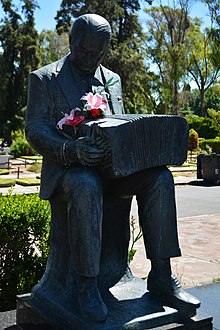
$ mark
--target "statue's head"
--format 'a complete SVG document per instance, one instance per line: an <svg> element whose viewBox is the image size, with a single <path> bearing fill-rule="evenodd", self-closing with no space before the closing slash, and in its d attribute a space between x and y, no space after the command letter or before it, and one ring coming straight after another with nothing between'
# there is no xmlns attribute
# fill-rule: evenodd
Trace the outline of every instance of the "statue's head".
<svg viewBox="0 0 220 330"><path fill-rule="evenodd" d="M106 52L110 42L111 36L111 29L110 25L106 19L101 16L94 14L87 14L81 16L75 20L74 24L73 24L70 36L70 43L71 59L74 64L82 74L88 74L93 73L101 62Z"/></svg>

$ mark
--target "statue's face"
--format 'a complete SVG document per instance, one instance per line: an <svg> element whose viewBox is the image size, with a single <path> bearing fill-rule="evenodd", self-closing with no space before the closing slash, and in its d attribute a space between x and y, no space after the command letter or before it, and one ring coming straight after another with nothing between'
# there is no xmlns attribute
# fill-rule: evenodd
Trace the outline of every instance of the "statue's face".
<svg viewBox="0 0 220 330"><path fill-rule="evenodd" d="M97 68L101 62L104 56L107 49L109 43L109 39L102 35L98 34L94 32L88 31L83 34L77 38L71 38L70 45L71 59L75 65L82 74L87 74L94 73Z"/></svg>

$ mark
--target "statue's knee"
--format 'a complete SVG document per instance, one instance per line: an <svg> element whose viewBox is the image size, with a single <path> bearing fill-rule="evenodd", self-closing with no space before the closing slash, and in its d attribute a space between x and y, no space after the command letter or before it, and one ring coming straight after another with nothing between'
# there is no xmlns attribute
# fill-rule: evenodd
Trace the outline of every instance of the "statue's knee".
<svg viewBox="0 0 220 330"><path fill-rule="evenodd" d="M165 169L164 167L161 176L162 174L162 180L168 184L173 184L173 176L171 172L168 168L165 167Z"/></svg>
<svg viewBox="0 0 220 330"><path fill-rule="evenodd" d="M165 167L163 168L162 168L159 175L158 176L157 182L161 189L161 187L162 187L168 191L169 190L173 190L174 184L173 176L169 169Z"/></svg>
<svg viewBox="0 0 220 330"><path fill-rule="evenodd" d="M168 187L166 188L172 187L174 183L172 174L169 169L168 169L165 167L159 167L151 170L151 171L149 174L150 186L153 187L157 188L157 187L161 189L161 187Z"/></svg>

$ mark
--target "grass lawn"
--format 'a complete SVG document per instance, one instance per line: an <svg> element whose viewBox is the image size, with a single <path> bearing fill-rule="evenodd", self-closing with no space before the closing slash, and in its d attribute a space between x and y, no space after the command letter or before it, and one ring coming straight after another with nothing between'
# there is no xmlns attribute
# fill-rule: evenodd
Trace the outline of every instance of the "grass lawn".
<svg viewBox="0 0 220 330"><path fill-rule="evenodd" d="M31 186L40 185L40 179L38 178L29 178L11 179L4 179L0 178L0 187L10 187L15 185L16 184L24 186Z"/></svg>
<svg viewBox="0 0 220 330"><path fill-rule="evenodd" d="M32 165L28 166L27 170L30 172L40 173L41 171L42 163L38 162L33 163Z"/></svg>
<svg viewBox="0 0 220 330"><path fill-rule="evenodd" d="M0 169L0 175L2 175L9 174L9 170L5 169Z"/></svg>
<svg viewBox="0 0 220 330"><path fill-rule="evenodd" d="M18 184L24 186L29 186L40 185L40 180L36 178L37 179L33 178L21 178L19 179L15 179L17 185Z"/></svg>
<svg viewBox="0 0 220 330"><path fill-rule="evenodd" d="M42 160L43 157L41 156L22 156L18 158L29 160L39 161Z"/></svg>
<svg viewBox="0 0 220 330"><path fill-rule="evenodd" d="M0 178L0 187L10 187L15 185L16 183L14 179L4 179Z"/></svg>

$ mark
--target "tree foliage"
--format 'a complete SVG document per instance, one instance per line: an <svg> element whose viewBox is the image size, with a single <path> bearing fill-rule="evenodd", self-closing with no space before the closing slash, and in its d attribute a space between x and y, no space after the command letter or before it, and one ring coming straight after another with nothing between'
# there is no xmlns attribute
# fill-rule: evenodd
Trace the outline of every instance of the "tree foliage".
<svg viewBox="0 0 220 330"><path fill-rule="evenodd" d="M27 77L32 68L36 68L39 61L37 54L37 46L38 34L34 27L34 11L38 4L33 0L23 0L20 11L14 5L12 0L0 0L0 3L5 13L4 19L1 20L0 25L0 45L2 49L1 57L0 76L1 74L0 97L0 109L1 113L0 136L4 136L6 140L11 141L10 132L13 130L22 127L24 120L24 108L26 104L27 92Z"/></svg>
<svg viewBox="0 0 220 330"><path fill-rule="evenodd" d="M39 35L35 29L34 12L38 5L36 0L0 0L0 6L4 14L0 22L0 75L1 79L0 92L0 111L1 115L0 128L0 136L11 143L11 132L24 126L25 107L26 103L28 73L34 69L57 60L69 52L69 31L73 21L77 17L88 12L102 15L110 22L113 34L109 50L103 64L119 74L122 79L124 101L126 112L135 113L159 113L184 115L189 114L207 115L209 120L215 120L207 113L207 109L220 110L219 81L218 76L220 65L220 49L219 0L200 0L208 6L212 24L203 34L201 30L201 20L190 18L190 0L169 0L170 7L163 5L165 2L161 0L144 2L148 4L156 3L159 7L148 7L145 11L147 15L147 25L145 31L139 21L140 6L141 1L86 0L80 1L60 0L60 6L56 18L57 23L56 30L43 30ZM187 68L197 85L197 89L191 90L187 73Z"/></svg>
<svg viewBox="0 0 220 330"><path fill-rule="evenodd" d="M213 41L211 37L209 32L203 33L198 29L194 29L193 33L191 34L192 42L195 47L188 47L187 64L187 69L190 76L197 86L200 94L200 110L199 114L202 116L206 116L205 101L205 94L208 89L217 82L220 75L220 60L219 64L213 60ZM220 58L220 50L218 50L218 55Z"/></svg>
<svg viewBox="0 0 220 330"><path fill-rule="evenodd" d="M217 111L213 109L207 109L207 112L210 118L212 118L213 122L218 134L218 137L220 137L220 111Z"/></svg>
<svg viewBox="0 0 220 330"><path fill-rule="evenodd" d="M39 66L43 66L53 62L56 61L61 58L69 52L69 33L65 32L60 35L55 31L49 30L44 30L40 33L39 38L39 47L38 45L39 59L40 61Z"/></svg>

